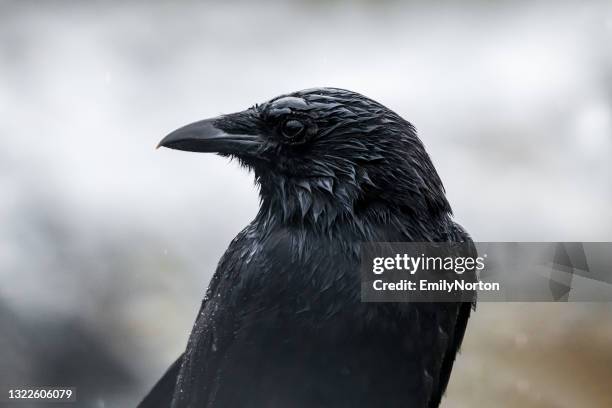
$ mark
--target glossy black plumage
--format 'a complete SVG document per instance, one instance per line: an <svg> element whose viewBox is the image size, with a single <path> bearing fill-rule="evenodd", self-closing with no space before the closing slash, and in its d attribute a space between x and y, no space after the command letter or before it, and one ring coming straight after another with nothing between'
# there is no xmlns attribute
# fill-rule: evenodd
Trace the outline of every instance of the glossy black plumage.
<svg viewBox="0 0 612 408"><path fill-rule="evenodd" d="M241 112L191 124L168 135L159 145L182 150L212 152L235 157L254 172L261 194L261 208L254 221L233 240L220 262L201 307L185 352L144 400L139 407L351 407L437 407L447 385L455 356L462 340L472 304L466 303L360 303L359 248L363 241L469 241L469 236L451 218L451 211L440 180L412 125L385 107L357 93L335 88L318 88L285 95Z"/></svg>

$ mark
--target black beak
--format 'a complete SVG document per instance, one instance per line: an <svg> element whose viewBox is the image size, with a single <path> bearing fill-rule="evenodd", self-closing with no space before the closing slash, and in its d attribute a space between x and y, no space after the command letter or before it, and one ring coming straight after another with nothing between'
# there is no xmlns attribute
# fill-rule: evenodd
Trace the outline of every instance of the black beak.
<svg viewBox="0 0 612 408"><path fill-rule="evenodd" d="M193 123L180 128L172 132L160 141L157 147L165 147L173 149L195 152L211 152L225 154L245 155L251 152L255 152L261 144L262 140L259 136L255 135L229 133L215 125L219 118L212 118Z"/></svg>

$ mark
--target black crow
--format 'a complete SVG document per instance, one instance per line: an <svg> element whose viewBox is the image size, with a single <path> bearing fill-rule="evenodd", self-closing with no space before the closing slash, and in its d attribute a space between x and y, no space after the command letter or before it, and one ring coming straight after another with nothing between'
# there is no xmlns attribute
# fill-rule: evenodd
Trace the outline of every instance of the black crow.
<svg viewBox="0 0 612 408"><path fill-rule="evenodd" d="M472 303L361 303L359 261L361 242L440 241L469 241L467 233L451 219L451 210L439 177L413 126L388 108L358 93L336 88L316 88L283 95L244 111L196 122L172 132L161 141L159 146L195 152L211 152L235 158L252 171L260 188L261 205L257 216L232 242L219 263L197 317L185 351L143 401L139 407L225 407L280 408L437 407L447 386L454 359L462 341Z"/></svg>

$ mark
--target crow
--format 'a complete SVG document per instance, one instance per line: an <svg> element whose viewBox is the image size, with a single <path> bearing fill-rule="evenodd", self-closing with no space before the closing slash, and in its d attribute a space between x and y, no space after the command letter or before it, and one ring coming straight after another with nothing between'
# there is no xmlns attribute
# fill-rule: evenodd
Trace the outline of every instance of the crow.
<svg viewBox="0 0 612 408"><path fill-rule="evenodd" d="M472 242L465 230L451 219L452 213L440 179L412 124L382 105L358 93L338 88L314 88L283 95L243 111L193 123L168 134L158 146L193 152L209 152L233 158L252 171L260 192L260 208L254 220L234 238L220 261L206 293L185 350L138 407L161 407L284 408L437 407L446 389L455 357L461 344L472 307L472 302L420 303L361 303L360 246L362 242Z"/></svg>

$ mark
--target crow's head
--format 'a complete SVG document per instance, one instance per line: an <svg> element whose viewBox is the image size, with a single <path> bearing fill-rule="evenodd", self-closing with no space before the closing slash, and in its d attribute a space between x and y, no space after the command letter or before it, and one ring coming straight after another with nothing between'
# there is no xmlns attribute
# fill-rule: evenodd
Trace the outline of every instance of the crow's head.
<svg viewBox="0 0 612 408"><path fill-rule="evenodd" d="M336 88L315 88L284 95L243 111L193 123L171 133L160 142L160 146L196 152L212 152L237 158L240 162L254 171L256 180L261 186L262 208L285 221L316 221L324 217L329 223L338 217L351 217L373 214L383 216L389 211L426 216L451 213L442 184L412 125L384 106L358 93Z"/></svg>

